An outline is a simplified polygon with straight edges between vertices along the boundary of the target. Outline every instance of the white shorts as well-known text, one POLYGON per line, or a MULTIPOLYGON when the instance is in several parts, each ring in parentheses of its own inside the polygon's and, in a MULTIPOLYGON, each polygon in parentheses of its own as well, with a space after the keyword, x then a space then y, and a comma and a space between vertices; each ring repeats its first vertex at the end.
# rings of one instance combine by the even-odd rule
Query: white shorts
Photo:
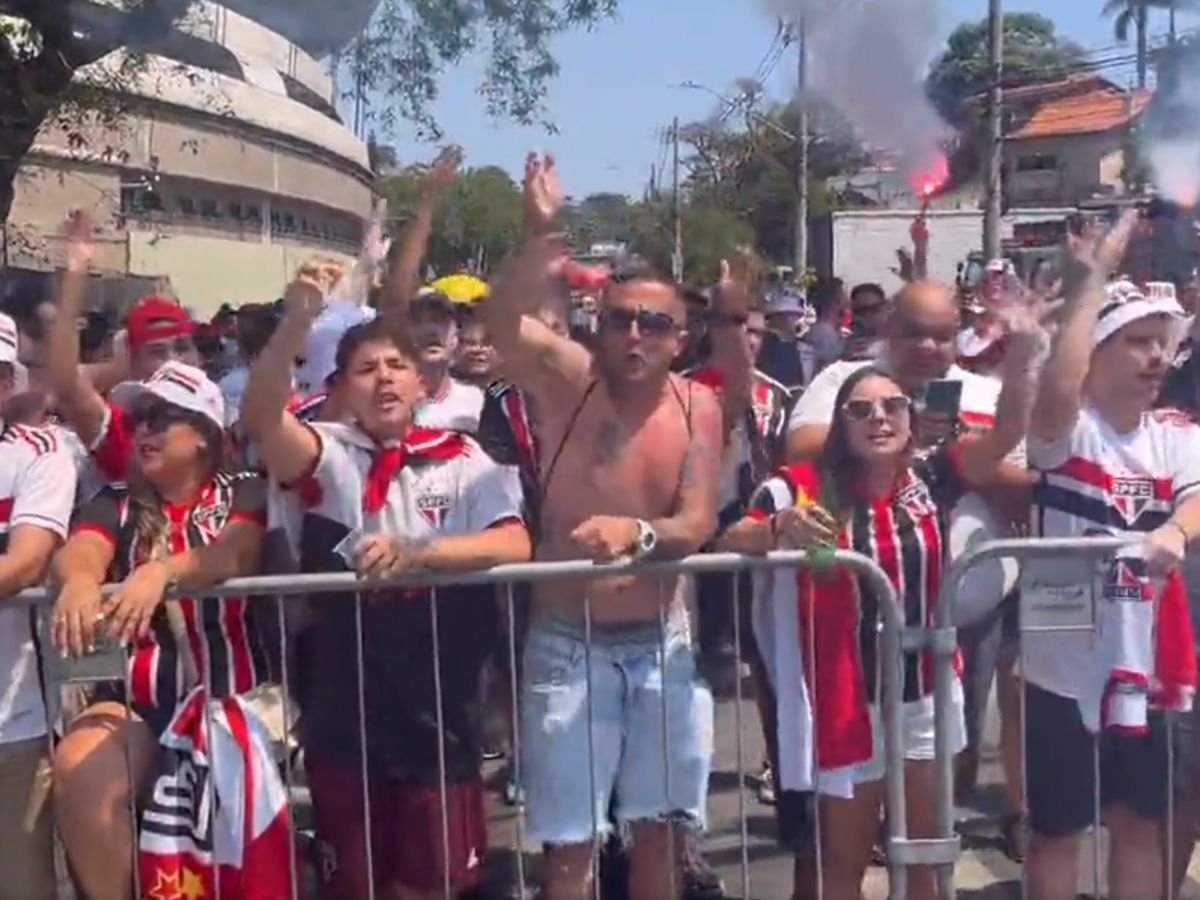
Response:
MULTIPOLYGON (((903 705, 903 740, 905 759, 909 761, 929 761, 935 758, 935 731, 934 700, 931 696, 903 705)), ((878 704, 871 704, 869 710, 873 741, 873 753, 871 759, 848 768, 850 780, 854 785, 883 780, 886 769, 883 725, 878 704)), ((961 682, 956 678, 953 683, 951 710, 948 719, 951 752, 957 755, 966 745, 963 692, 961 682)), ((845 796, 846 769, 822 770, 818 780, 819 793, 835 796, 845 796)))

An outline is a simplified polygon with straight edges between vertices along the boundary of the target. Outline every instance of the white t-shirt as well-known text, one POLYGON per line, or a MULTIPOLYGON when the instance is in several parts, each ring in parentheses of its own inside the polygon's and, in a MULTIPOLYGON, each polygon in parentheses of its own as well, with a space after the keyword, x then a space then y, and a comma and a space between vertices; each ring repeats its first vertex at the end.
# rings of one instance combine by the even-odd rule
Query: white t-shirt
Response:
MULTIPOLYGON (((1035 536, 1066 538, 1098 534, 1137 539, 1167 522, 1177 506, 1200 490, 1200 428, 1180 413, 1169 409, 1146 413, 1137 429, 1125 434, 1117 433, 1091 406, 1082 409, 1072 431, 1058 441, 1044 442, 1030 436, 1027 443, 1030 466, 1043 476, 1034 485, 1033 523, 1035 536)), ((1089 673, 1088 655, 1093 641, 1090 633, 1030 633, 1023 635, 1023 673, 1034 684, 1065 697, 1077 697, 1081 679, 1089 673)), ((1038 571, 1062 571, 1063 560, 1026 562, 1025 572, 1036 579, 1038 571)))
POLYGON ((473 385, 452 378, 447 380, 447 385, 439 395, 431 397, 418 406, 414 414, 414 424, 423 428, 452 430, 473 434, 477 433, 485 397, 484 392, 473 385))
POLYGON ((238 421, 249 378, 249 368, 244 364, 238 364, 227 373, 219 380, 218 385, 224 399, 225 409, 226 427, 230 427, 238 421))
MULTIPOLYGON (((17 526, 34 526, 51 532, 61 540, 66 537, 76 490, 76 467, 74 458, 58 430, 8 424, 0 427, 0 550, 6 550, 10 534, 17 526)), ((41 690, 29 608, 23 607, 5 608, 0 604, 0 744, 33 739, 45 735, 47 730, 46 715, 41 690)))
POLYGON ((319 488, 313 503, 307 504, 306 513, 351 531, 392 534, 417 539, 442 534, 463 534, 481 531, 507 519, 521 519, 523 503, 520 481, 513 467, 498 466, 470 436, 448 432, 435 432, 427 441, 412 435, 405 445, 407 462, 389 483, 383 509, 375 514, 363 513, 364 490, 376 445, 355 426, 323 422, 310 425, 321 441, 320 455, 312 476, 319 488))

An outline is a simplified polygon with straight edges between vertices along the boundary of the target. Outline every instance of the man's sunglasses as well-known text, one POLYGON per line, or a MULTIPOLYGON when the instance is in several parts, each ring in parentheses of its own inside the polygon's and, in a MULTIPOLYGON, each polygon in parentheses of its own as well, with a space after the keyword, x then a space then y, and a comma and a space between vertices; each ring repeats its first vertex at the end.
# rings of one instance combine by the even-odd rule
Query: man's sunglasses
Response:
POLYGON ((859 399, 853 399, 846 402, 843 406, 843 410, 848 418, 853 421, 860 422, 869 420, 874 415, 876 408, 880 409, 885 417, 896 417, 911 410, 911 402, 909 398, 903 395, 894 395, 875 400, 859 399))
POLYGON ((152 434, 159 434, 176 424, 194 424, 195 415, 180 407, 153 396, 146 396, 136 401, 130 410, 129 415, 130 422, 134 429, 143 426, 152 434))
POLYGON ((600 313, 599 322, 601 330, 616 333, 629 333, 635 324, 640 334, 648 336, 664 336, 675 330, 678 326, 674 318, 666 313, 642 310, 608 309, 600 313))

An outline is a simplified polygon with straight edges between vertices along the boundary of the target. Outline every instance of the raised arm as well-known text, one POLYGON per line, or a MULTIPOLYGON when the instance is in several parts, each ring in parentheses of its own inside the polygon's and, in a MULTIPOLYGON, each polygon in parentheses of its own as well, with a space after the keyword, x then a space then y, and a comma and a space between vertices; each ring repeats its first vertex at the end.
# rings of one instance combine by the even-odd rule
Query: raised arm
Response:
POLYGON ((912 268, 912 281, 924 281, 928 276, 928 252, 930 235, 926 213, 923 207, 921 214, 915 218, 909 230, 913 245, 912 268))
POLYGON ((754 363, 746 337, 745 324, 750 308, 756 281, 754 261, 748 251, 740 251, 734 265, 722 259, 719 280, 714 291, 708 331, 711 342, 711 363, 720 374, 722 381, 721 403, 726 437, 752 406, 754 363))
POLYGON ((410 303, 419 289, 421 264, 425 256, 433 224, 436 207, 441 190, 453 183, 462 160, 462 152, 456 147, 450 147, 443 150, 434 162, 430 176, 422 188, 413 217, 406 227, 394 254, 392 266, 384 286, 380 307, 381 315, 404 317, 410 303))
POLYGON ((108 414, 106 402, 80 368, 79 337, 76 325, 84 304, 90 266, 95 253, 91 223, 85 213, 75 212, 66 228, 66 268, 61 278, 57 313, 48 335, 46 361, 48 377, 58 410, 64 420, 89 448, 102 436, 108 414))
POLYGON ((282 321, 251 369, 241 410, 240 423, 273 478, 283 484, 293 483, 312 470, 321 452, 317 436, 287 410, 294 359, 302 352, 305 339, 322 307, 323 298, 320 288, 309 279, 297 278, 285 291, 286 312, 282 321))
POLYGON ((960 459, 965 479, 974 486, 994 483, 1001 474, 1000 467, 1005 458, 1016 449, 1027 434, 1040 368, 1049 344, 1047 326, 1062 304, 1042 297, 1031 297, 1021 291, 1010 295, 998 312, 1005 324, 1009 342, 1002 369, 1002 383, 993 426, 979 436, 966 438, 962 442, 960 459))
POLYGON ((1060 440, 1073 429, 1081 407, 1083 390, 1092 354, 1094 329, 1105 299, 1105 282, 1108 274, 1122 257, 1138 216, 1137 210, 1126 210, 1112 231, 1103 237, 1091 230, 1078 237, 1072 235, 1068 239, 1063 276, 1066 301, 1066 312, 1056 334, 1033 407, 1029 432, 1036 439, 1046 442, 1060 440))
POLYGON ((533 395, 563 403, 585 390, 590 378, 591 356, 581 345, 565 336, 557 334, 533 315, 561 288, 560 270, 563 256, 562 244, 551 235, 532 239, 507 261, 492 286, 492 290, 484 309, 491 338, 504 363, 507 376, 516 384, 533 395))

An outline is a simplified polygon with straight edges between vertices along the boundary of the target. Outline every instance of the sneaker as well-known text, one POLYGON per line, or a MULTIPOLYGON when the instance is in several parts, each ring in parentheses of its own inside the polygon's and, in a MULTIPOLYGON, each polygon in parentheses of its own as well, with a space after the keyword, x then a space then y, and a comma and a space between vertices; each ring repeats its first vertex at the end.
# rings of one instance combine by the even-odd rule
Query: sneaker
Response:
POLYGON ((757 779, 756 793, 758 801, 765 805, 774 805, 777 801, 777 794, 774 773, 769 763, 765 763, 757 779))

